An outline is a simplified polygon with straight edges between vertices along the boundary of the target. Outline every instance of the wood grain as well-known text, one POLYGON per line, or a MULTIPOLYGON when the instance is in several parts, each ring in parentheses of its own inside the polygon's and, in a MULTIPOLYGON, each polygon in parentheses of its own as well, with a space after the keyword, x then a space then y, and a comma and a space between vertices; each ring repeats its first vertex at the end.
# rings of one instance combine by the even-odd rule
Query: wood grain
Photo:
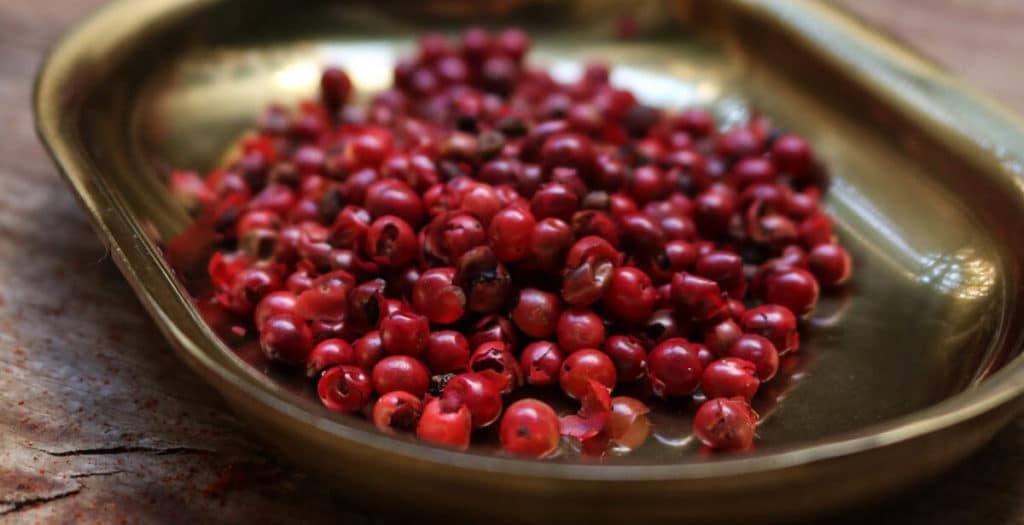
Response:
MULTIPOLYGON (((0 333, 0 523, 260 522, 358 523, 381 522, 358 510, 358 502, 346 501, 322 489, 317 482, 273 460, 224 407, 220 400, 173 356, 93 234, 82 213, 35 137, 29 106, 31 81, 46 48, 68 27, 102 2, 98 0, 5 0, 0 3, 0 125, 5 131, 0 145, 0 333)), ((1017 0, 840 0, 868 21, 894 33, 1019 111, 1024 111, 1024 73, 1011 65, 1024 50, 1024 3, 1017 0)), ((878 505, 838 517, 843 523, 949 523, 1024 524, 1024 419, 1019 419, 969 461, 927 486, 878 505)))

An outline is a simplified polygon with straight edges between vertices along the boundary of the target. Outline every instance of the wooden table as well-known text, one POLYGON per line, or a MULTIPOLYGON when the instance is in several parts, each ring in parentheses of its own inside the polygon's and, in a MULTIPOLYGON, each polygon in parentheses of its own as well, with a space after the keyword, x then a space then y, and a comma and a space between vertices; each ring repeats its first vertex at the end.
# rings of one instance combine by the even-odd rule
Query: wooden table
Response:
MULTIPOLYGON (((173 356, 91 231, 85 217, 35 137, 29 105, 32 78, 47 46, 102 0, 2 0, 0 8, 0 248, 0 523, 260 522, 379 522, 302 474, 275 462, 225 408, 215 394, 173 356)), ((845 5, 958 72, 1018 111, 1024 111, 1024 74, 1016 64, 1024 52, 1024 3, 1019 0, 840 0, 845 5)), ((967 463, 921 489, 841 518, 845 522, 1024 524, 1024 421, 1021 417, 967 463)))

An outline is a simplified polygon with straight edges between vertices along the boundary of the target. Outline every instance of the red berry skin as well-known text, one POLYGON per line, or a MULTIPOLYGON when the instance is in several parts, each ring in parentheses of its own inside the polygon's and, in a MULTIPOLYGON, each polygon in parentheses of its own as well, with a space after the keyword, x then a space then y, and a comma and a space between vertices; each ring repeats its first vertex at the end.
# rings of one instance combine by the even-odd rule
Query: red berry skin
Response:
POLYGON ((609 337, 604 346, 604 352, 609 356, 615 367, 618 384, 626 384, 635 382, 643 378, 647 369, 647 352, 641 341, 633 336, 623 335, 614 335, 609 337))
POLYGON ((556 273, 563 268, 566 255, 573 244, 573 236, 570 226, 564 221, 554 218, 539 220, 533 231, 531 238, 530 255, 526 260, 539 270, 552 273, 556 273))
POLYGON ((770 160, 762 157, 750 157, 742 160, 737 163, 733 170, 732 176, 739 188, 742 189, 754 184, 769 184, 773 183, 776 176, 776 171, 774 163, 770 160))
POLYGON ((510 206, 498 212, 492 219, 488 227, 488 239, 498 259, 504 262, 514 262, 523 259, 528 253, 533 230, 536 225, 536 221, 531 211, 515 206, 510 206))
POLYGON ((469 371, 493 374, 493 378, 501 394, 507 394, 522 384, 522 374, 518 362, 505 343, 496 341, 482 343, 471 355, 468 367, 469 371))
POLYGON ((415 233, 406 221, 393 215, 385 215, 374 221, 368 231, 366 239, 366 251, 377 264, 393 268, 399 268, 409 263, 415 258, 418 245, 415 233))
POLYGON ((626 250, 634 254, 649 256, 663 250, 665 243, 669 240, 659 224, 643 213, 637 212, 632 212, 617 217, 621 243, 626 250))
POLYGON ((495 341, 504 343, 509 348, 518 348, 517 342, 518 338, 516 332, 511 323, 507 318, 501 315, 492 314, 482 318, 474 326, 468 338, 470 349, 477 349, 482 345, 487 342, 495 341))
POLYGON ((502 397, 494 382, 481 374, 473 373, 465 373, 450 379, 446 385, 441 397, 444 402, 454 405, 464 404, 470 410, 472 425, 475 429, 487 427, 497 421, 502 409, 502 397))
POLYGON ((698 386, 703 369, 699 356, 700 345, 691 343, 679 337, 668 339, 659 344, 649 353, 647 375, 655 395, 664 398, 688 396, 693 393, 698 386))
POLYGON ((431 371, 436 374, 442 374, 459 372, 465 370, 468 365, 470 354, 470 349, 468 341, 461 333, 450 330, 430 332, 429 343, 424 357, 431 371))
POLYGON ((260 335, 260 345, 263 352, 269 359, 288 365, 300 365, 304 364, 313 347, 312 333, 304 320, 293 314, 277 314, 267 319, 259 329, 260 335))
POLYGON ((352 346, 353 350, 353 364, 363 370, 370 371, 376 363, 386 355, 384 351, 379 330, 374 330, 364 335, 355 341, 352 346))
POLYGON ((432 399, 426 403, 416 428, 416 434, 419 439, 429 443, 459 450, 466 450, 470 444, 472 427, 470 410, 464 404, 452 405, 440 399, 432 399))
POLYGON ((699 345, 698 354, 698 359, 700 360, 702 368, 705 369, 716 359, 716 356, 708 349, 706 345, 699 345))
POLYGON ((268 294, 258 303, 254 312, 254 326, 261 327, 268 318, 278 314, 295 314, 297 297, 294 293, 287 291, 276 291, 268 294))
POLYGON ((558 381, 561 367, 564 360, 564 355, 557 345, 549 341, 537 341, 526 346, 520 356, 520 368, 527 383, 534 386, 543 387, 555 385, 558 381))
POLYGON ((592 309, 575 307, 565 310, 558 319, 557 336, 559 347, 569 354, 585 348, 600 348, 605 341, 605 330, 602 320, 592 309))
POLYGON ((746 360, 732 357, 726 357, 714 361, 704 368, 701 378, 701 387, 707 398, 728 398, 741 397, 749 403, 753 398, 761 384, 757 374, 756 364, 746 360))
POLYGON ((833 234, 831 220, 829 216, 824 213, 819 212, 809 216, 802 221, 798 227, 798 231, 801 242, 807 247, 813 247, 819 244, 829 243, 834 242, 835 238, 833 234))
POLYGON ((744 334, 744 330, 731 317, 716 323, 705 330, 704 335, 704 342, 715 356, 725 356, 737 339, 744 334))
POLYGON ((747 285, 743 268, 743 261, 737 253, 721 250, 715 250, 700 256, 696 261, 694 273, 702 277, 715 281, 721 290, 731 298, 742 299, 746 291, 747 285))
POLYGON ((500 440, 505 451, 518 455, 539 458, 548 456, 557 451, 561 439, 560 434, 558 417, 554 410, 544 402, 530 398, 517 401, 509 406, 501 420, 499 431, 500 440))
POLYGON ((422 413, 423 407, 419 398, 407 392, 399 391, 393 391, 381 396, 374 405, 372 419, 375 426, 386 433, 393 433, 397 430, 404 431, 410 431, 415 429, 422 413))
POLYGON ((653 311, 657 297, 657 291, 647 274, 637 268, 631 267, 621 267, 615 269, 612 275, 610 284, 605 294, 602 302, 607 312, 619 320, 629 324, 640 324, 647 320, 653 311))
POLYGON ((502 308, 511 294, 511 278, 506 268, 497 258, 490 246, 477 246, 461 256, 457 264, 455 281, 462 289, 466 295, 467 310, 478 313, 492 313, 502 308))
POLYGON ((314 347, 307 359, 306 372, 307 377, 311 378, 315 378, 327 368, 338 365, 351 365, 355 363, 354 351, 351 345, 342 339, 333 338, 322 341, 314 347))
POLYGON ((667 182, 664 174, 660 168, 651 165, 637 167, 627 179, 627 189, 633 198, 641 205, 664 197, 667 187, 667 182))
POLYGON ((564 393, 572 399, 581 400, 587 392, 588 380, 594 380, 611 390, 615 386, 617 379, 614 364, 608 356, 598 350, 589 348, 579 350, 569 355, 563 362, 559 377, 559 384, 564 393))
POLYGON ((477 218, 465 213, 445 213, 437 216, 427 228, 423 245, 424 254, 437 259, 446 264, 453 263, 463 254, 473 248, 485 243, 487 239, 483 226, 477 218))
POLYGON ((432 268, 422 273, 413 287, 412 297, 415 310, 424 315, 432 322, 440 324, 448 324, 453 323, 462 317, 465 311, 466 297, 462 289, 453 283, 455 272, 455 268, 432 268))
POLYGON ((336 67, 329 67, 324 70, 320 80, 321 99, 328 108, 338 109, 347 102, 351 94, 353 87, 351 80, 343 69, 336 67))
POLYGON ((723 310, 725 304, 718 283, 709 279, 684 272, 680 272, 673 275, 671 285, 671 300, 676 311, 682 320, 693 321, 702 321, 710 319, 723 310))
POLYGON ((807 317, 812 313, 817 303, 820 291, 818 283, 814 276, 808 271, 798 268, 788 268, 775 271, 765 279, 764 302, 778 304, 788 308, 799 317, 807 317))
POLYGON ((479 183, 471 186, 463 195, 460 210, 479 218, 483 225, 489 225, 493 218, 503 207, 502 203, 494 188, 488 184, 479 183))
POLYGON ((307 320, 312 321, 320 320, 329 321, 337 321, 343 318, 348 308, 348 296, 355 285, 355 278, 347 272, 342 270, 335 270, 314 279, 310 288, 299 294, 296 303, 296 311, 307 320))
POLYGON ((545 168, 549 171, 557 167, 566 167, 575 169, 580 173, 588 173, 592 171, 595 159, 592 143, 586 136, 574 133, 560 133, 550 137, 544 142, 541 152, 541 159, 545 168))
POLYGON ((354 413, 359 411, 370 401, 372 388, 370 379, 362 369, 356 367, 343 365, 330 368, 324 372, 318 383, 317 389, 320 400, 331 411, 343 413, 354 413))
POLYGON ((726 301, 725 311, 729 318, 735 321, 739 322, 742 317, 745 313, 748 310, 742 301, 735 299, 730 299, 726 301))
POLYGON ((778 353, 771 341, 761 336, 750 334, 745 334, 735 341, 729 352, 728 356, 746 360, 754 364, 756 368, 758 378, 762 381, 767 382, 777 374, 779 363, 778 353))
POLYGON ((845 283, 849 278, 852 272, 852 263, 849 255, 845 248, 835 243, 824 243, 813 247, 808 255, 808 268, 822 287, 834 287, 845 283))
POLYGON ((702 236, 713 238, 721 235, 726 232, 737 205, 734 192, 716 190, 715 185, 699 195, 694 200, 695 209, 694 214, 694 220, 702 236))
POLYGON ((581 239, 574 244, 567 255, 561 294, 567 303, 576 306, 586 306, 601 300, 610 285, 613 271, 622 261, 622 254, 618 252, 603 237, 589 236, 581 239))
POLYGON ((805 140, 795 135, 783 135, 775 140, 772 146, 772 156, 780 171, 791 175, 798 180, 803 179, 811 167, 813 155, 811 148, 805 140))
POLYGON ((421 362, 412 357, 401 355, 394 355, 383 358, 372 369, 372 380, 374 391, 380 394, 398 390, 408 392, 418 397, 425 395, 429 388, 430 379, 428 370, 421 362))
POLYGON ((796 350, 799 346, 799 335, 797 329, 797 319, 789 309, 780 305, 766 304, 747 310, 740 319, 740 324, 744 332, 762 336, 771 341, 780 355, 796 350))
POLYGON ((425 351, 429 342, 429 322, 426 317, 409 311, 398 311, 387 315, 381 322, 380 327, 381 339, 384 349, 387 353, 414 356, 419 356, 425 351))
POLYGON ((694 434, 702 443, 713 450, 726 451, 746 451, 753 448, 756 430, 757 415, 742 398, 736 399, 714 398, 703 403, 695 415, 693 424, 694 434))
POLYGON ((249 267, 241 270, 233 276, 230 286, 226 292, 218 294, 225 308, 237 314, 249 314, 263 297, 283 287, 279 277, 274 271, 257 267, 249 267))
POLYGON ((367 188, 364 206, 374 219, 386 216, 395 216, 400 218, 413 228, 418 227, 422 221, 424 212, 422 200, 418 194, 403 181, 395 179, 382 179, 373 183, 367 188))
POLYGON ((534 338, 543 338, 551 336, 555 333, 562 310, 561 301, 557 295, 534 288, 526 288, 520 291, 519 298, 511 313, 512 320, 521 331, 534 338))
POLYGON ((568 223, 573 215, 577 210, 579 205, 579 198, 568 186, 555 182, 551 182, 544 185, 533 194, 530 203, 530 210, 537 221, 549 218, 555 218, 568 223))

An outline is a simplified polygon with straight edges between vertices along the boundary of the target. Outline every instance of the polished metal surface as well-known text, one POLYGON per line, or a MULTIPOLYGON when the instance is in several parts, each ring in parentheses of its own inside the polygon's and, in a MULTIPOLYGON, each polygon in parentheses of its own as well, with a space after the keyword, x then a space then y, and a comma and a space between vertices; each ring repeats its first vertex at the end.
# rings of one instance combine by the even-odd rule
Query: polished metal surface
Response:
POLYGON ((184 359, 213 385, 270 442, 291 458, 376 503, 405 502, 410 510, 448 510, 512 521, 559 516, 570 520, 611 521, 626 517, 668 521, 750 517, 781 519, 862 501, 934 474, 982 444, 1021 406, 1024 381, 1019 304, 1024 245, 1017 237, 1024 226, 1024 125, 924 61, 856 24, 833 8, 809 1, 607 1, 401 2, 392 0, 302 3, 194 0, 126 1, 111 4, 59 44, 39 76, 35 101, 39 131, 137 294, 184 359), (569 459, 540 463, 504 457, 483 446, 464 455, 378 434, 363 421, 329 414, 307 397, 273 381, 221 344, 197 317, 180 283, 160 257, 159 246, 186 227, 190 218, 168 197, 163 178, 171 168, 210 169, 269 102, 293 103, 314 93, 320 67, 331 62, 346 65, 362 97, 390 84, 392 63, 424 29, 456 30, 471 23, 527 26, 535 36, 535 60, 571 78, 586 59, 598 58, 616 65, 612 82, 633 88, 645 102, 666 107, 709 105, 724 122, 738 121, 755 110, 810 138, 831 179, 827 202, 854 257, 857 276, 844 291, 828 294, 804 330, 800 357, 784 379, 768 384, 758 407, 765 417, 755 454, 706 458, 688 437, 687 407, 662 407, 655 414, 656 435, 643 450, 596 465, 569 459), (637 20, 638 34, 628 41, 615 38, 616 20, 626 12, 637 20))

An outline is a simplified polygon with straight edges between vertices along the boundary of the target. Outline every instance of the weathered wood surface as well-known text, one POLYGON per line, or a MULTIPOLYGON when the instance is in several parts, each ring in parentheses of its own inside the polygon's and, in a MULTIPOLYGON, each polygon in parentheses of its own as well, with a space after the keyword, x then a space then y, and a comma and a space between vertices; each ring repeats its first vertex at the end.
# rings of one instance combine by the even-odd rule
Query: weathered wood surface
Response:
MULTIPOLYGON (((359 523, 380 522, 359 510, 359 504, 331 494, 301 473, 275 462, 229 413, 214 393, 173 356, 90 230, 84 216, 35 137, 29 107, 31 80, 45 49, 67 28, 102 1, 98 0, 2 0, 0 8, 0 156, 0 523, 260 522, 359 523)), ((1024 48, 1024 3, 1017 0, 841 0, 845 4, 971 80, 1017 110, 1024 111, 1024 72, 1014 66, 1024 48)), ((1024 421, 1022 417, 964 465, 917 491, 844 517, 850 522, 1024 524, 1024 421)))

